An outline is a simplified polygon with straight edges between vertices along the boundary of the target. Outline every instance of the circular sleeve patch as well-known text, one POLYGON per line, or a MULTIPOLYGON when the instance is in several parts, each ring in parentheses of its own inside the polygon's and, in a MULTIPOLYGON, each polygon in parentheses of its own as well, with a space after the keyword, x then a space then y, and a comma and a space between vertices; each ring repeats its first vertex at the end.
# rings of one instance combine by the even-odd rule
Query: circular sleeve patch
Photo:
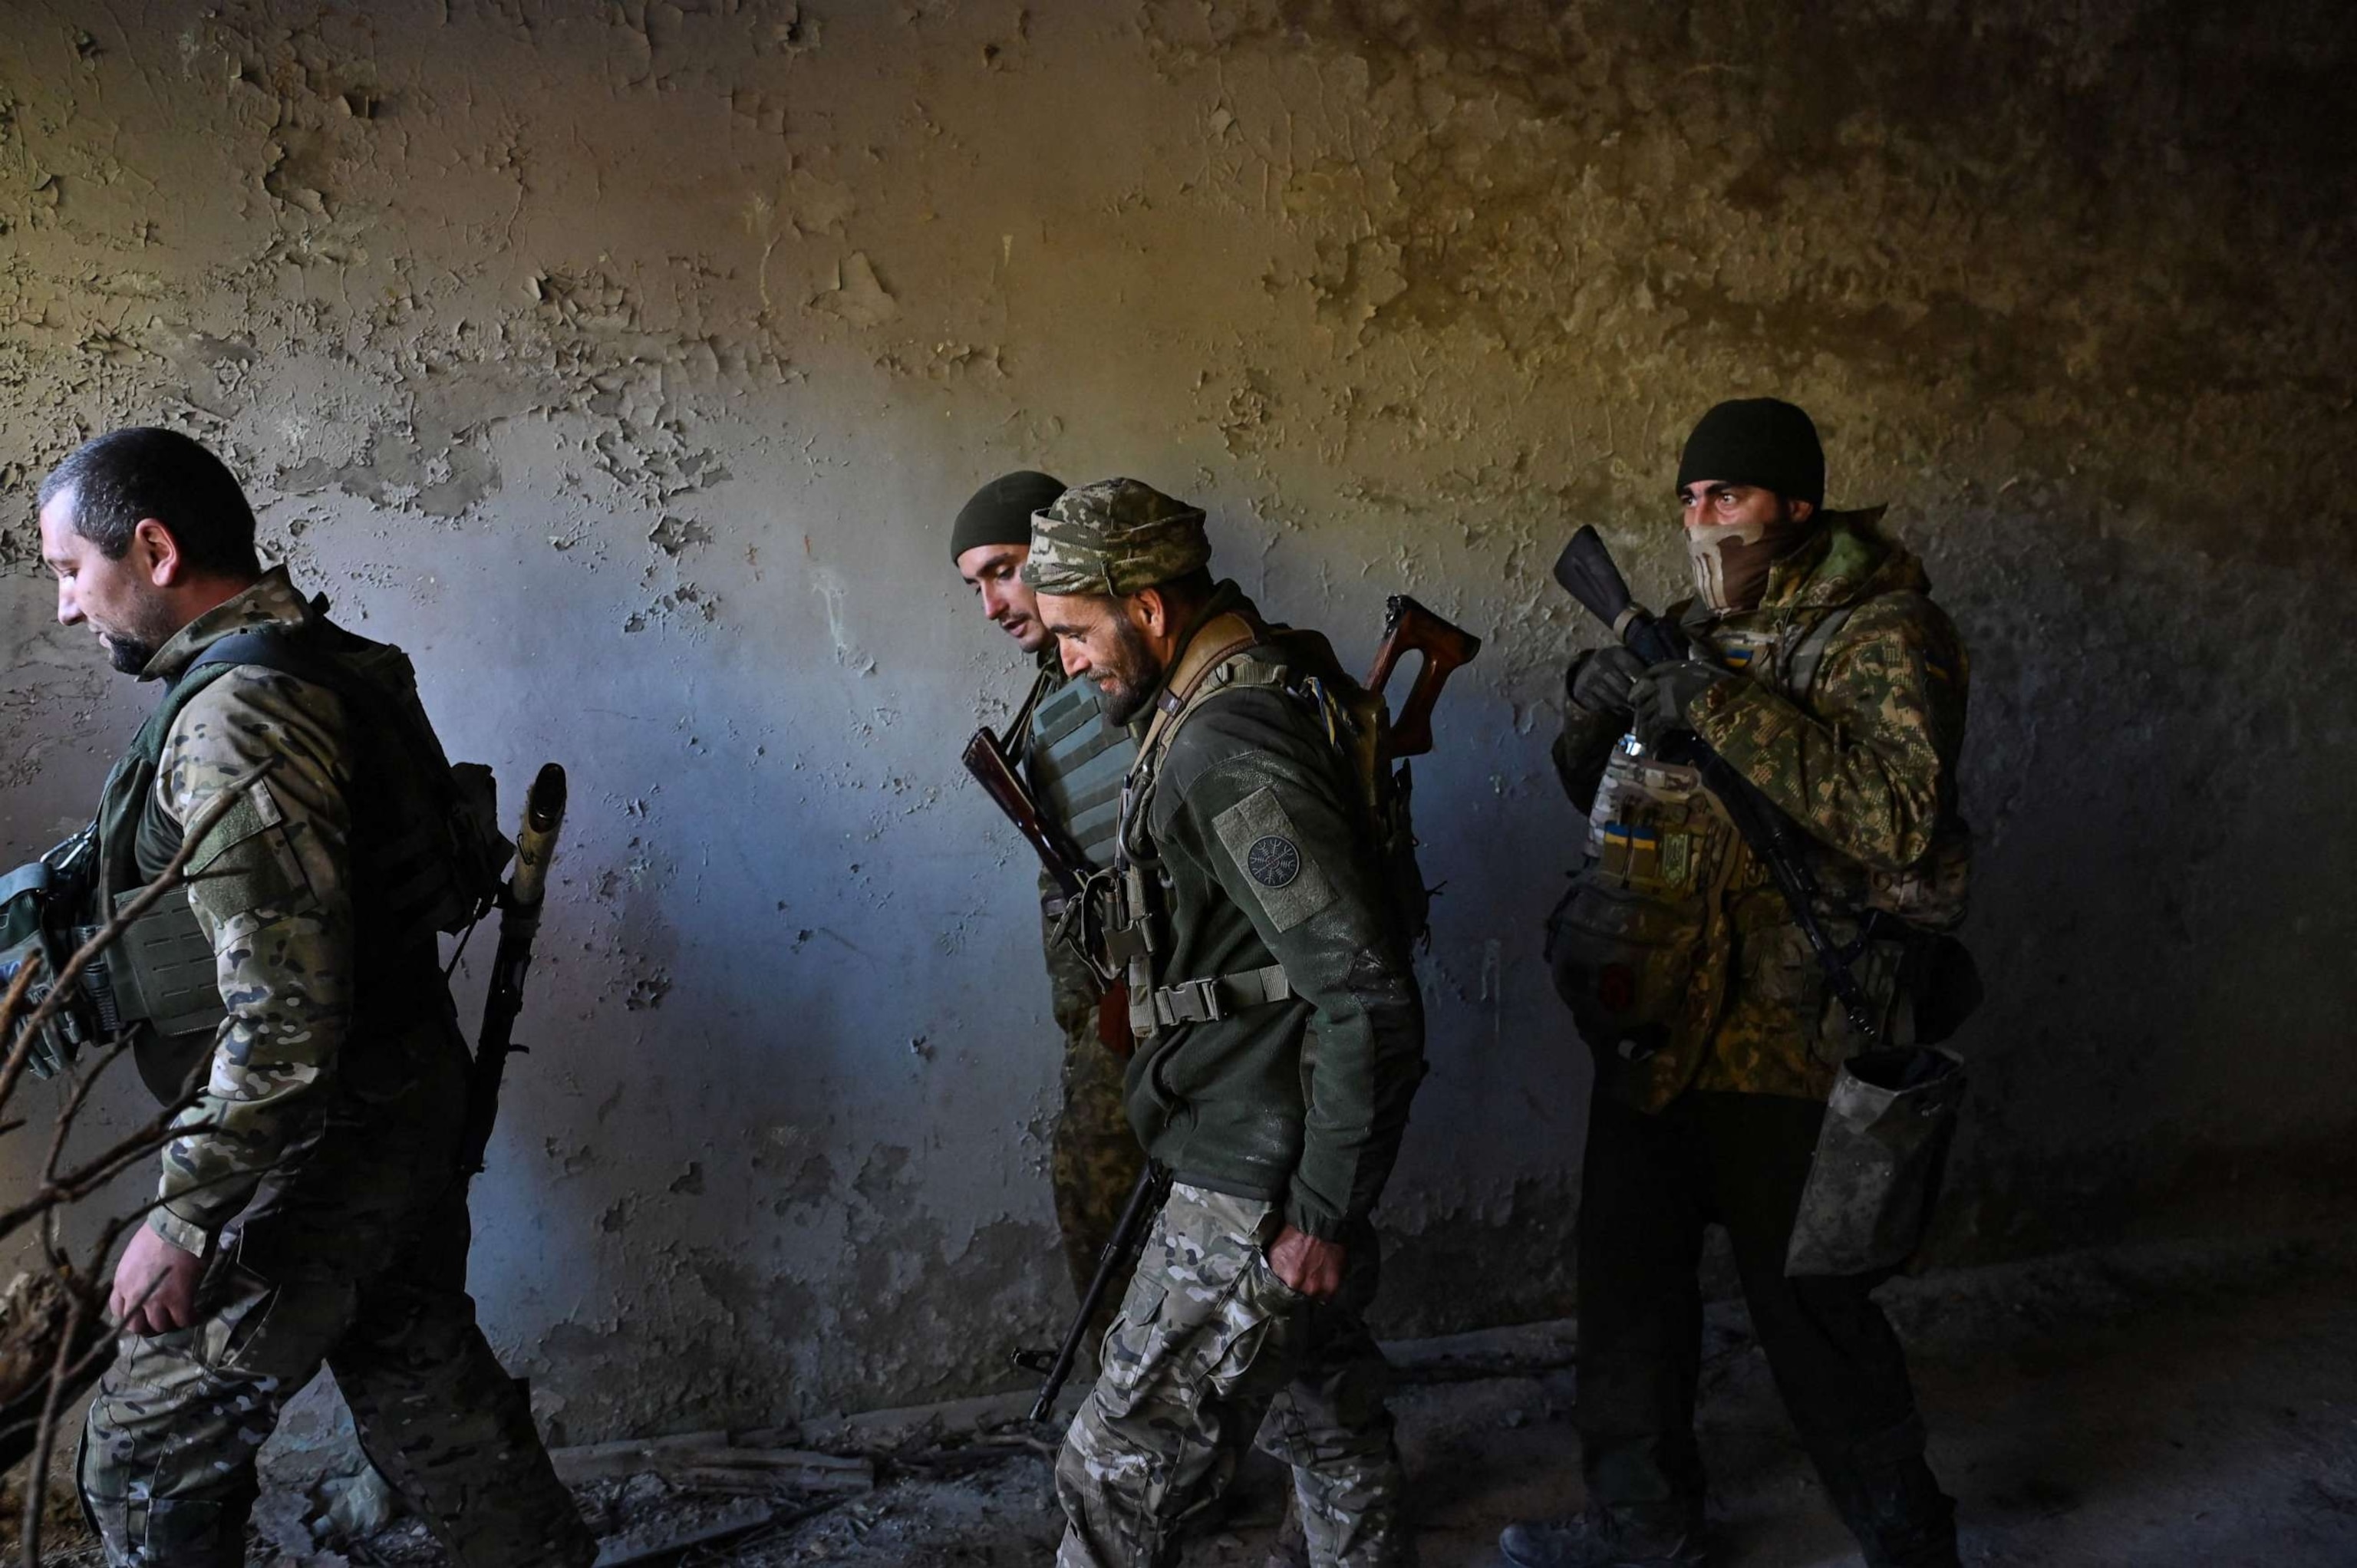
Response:
POLYGON ((1284 835, 1271 833, 1261 836, 1250 845, 1245 861, 1245 870, 1258 885, 1274 889, 1287 887, 1299 876, 1302 867, 1302 857, 1296 844, 1284 835))

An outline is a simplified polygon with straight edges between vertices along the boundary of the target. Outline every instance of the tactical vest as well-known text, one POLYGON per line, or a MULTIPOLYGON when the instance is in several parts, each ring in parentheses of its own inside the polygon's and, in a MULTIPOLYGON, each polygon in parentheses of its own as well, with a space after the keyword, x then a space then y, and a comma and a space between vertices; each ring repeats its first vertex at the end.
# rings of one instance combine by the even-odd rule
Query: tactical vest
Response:
MULTIPOLYGON (((1671 1047, 1706 1040, 1717 1026, 1733 983, 1725 968, 1729 899, 1773 885, 1764 865, 1746 853, 1740 835, 1694 767, 1663 761, 1624 736, 1609 760, 1587 820, 1587 865, 1550 925, 1550 958, 1557 986, 1590 1047, 1631 1062, 1671 1047)), ((1813 870, 1827 905, 1819 917, 1846 923, 1860 935, 1855 972, 1878 1014, 1889 1020, 1907 961, 1908 934, 1949 932, 1963 921, 1969 887, 1970 834, 1960 817, 1941 823, 1925 860, 1901 873, 1879 873, 1810 840, 1813 870)), ((1824 657, 1857 607, 1846 606, 1768 628, 1713 631, 1724 663, 1778 692, 1805 711, 1824 657)))
POLYGON ((1403 930, 1415 940, 1424 933, 1429 897, 1416 862, 1410 811, 1411 780, 1405 762, 1394 772, 1380 760, 1388 711, 1382 694, 1367 692, 1343 671, 1322 633, 1270 625, 1238 607, 1215 616, 1195 632, 1166 682, 1121 793, 1114 845, 1114 899, 1103 944, 1106 965, 1120 968, 1127 983, 1133 1033, 1140 1041, 1178 1025, 1215 1021, 1243 1009, 1286 1001, 1295 993, 1280 962, 1229 974, 1175 980, 1163 972, 1169 939, 1164 885, 1146 826, 1161 765, 1183 724, 1222 693, 1260 687, 1281 690, 1318 714, 1341 765, 1354 779, 1364 822, 1403 930), (1281 657, 1274 662, 1247 656, 1260 647, 1274 648, 1281 657))
POLYGON ((1089 679, 1070 679, 1038 703, 1025 745, 1024 763, 1035 798, 1092 868, 1110 868, 1119 826, 1122 786, 1137 754, 1136 739, 1126 727, 1112 723, 1103 713, 1102 693, 1089 679))
MULTIPOLYGON (((433 933, 462 929, 488 908, 511 846, 498 833, 490 771, 476 764, 450 766, 417 698, 413 667, 400 649, 361 638, 324 619, 324 601, 314 601, 312 619, 303 628, 267 628, 231 634, 209 646, 178 676, 107 778, 94 827, 100 861, 87 920, 93 929, 162 873, 182 843, 182 831, 156 799, 156 771, 173 725, 195 696, 235 666, 260 666, 326 687, 343 699, 355 744, 349 838, 357 991, 373 1006, 398 1005, 417 986, 384 984, 434 972, 433 933)), ((106 1027, 131 1029, 141 1076, 160 1097, 171 1098, 211 1044, 226 1011, 218 990, 215 953, 186 897, 167 896, 132 926, 91 978, 91 990, 106 1027)), ((233 806, 212 837, 226 847, 265 824, 249 800, 233 806)), ((186 869, 201 872, 202 848, 186 869)))

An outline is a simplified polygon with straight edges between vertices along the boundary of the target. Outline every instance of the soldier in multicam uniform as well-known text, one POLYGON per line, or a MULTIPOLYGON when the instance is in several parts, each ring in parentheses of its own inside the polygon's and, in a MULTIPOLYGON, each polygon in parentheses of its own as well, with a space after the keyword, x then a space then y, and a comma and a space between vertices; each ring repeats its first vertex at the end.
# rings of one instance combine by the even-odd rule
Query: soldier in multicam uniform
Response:
POLYGON ((1125 1079, 1129 1120, 1174 1182, 1102 1351, 1100 1378, 1068 1434, 1056 1475, 1068 1521, 1060 1568, 1155 1568, 1176 1562, 1180 1530, 1212 1506, 1253 1440, 1290 1465, 1312 1563, 1364 1568, 1412 1560, 1382 1358, 1363 1321, 1377 1284, 1378 1253, 1369 1218, 1391 1171, 1423 1067, 1423 1019, 1399 892, 1387 880, 1352 766, 1332 737, 1333 693, 1350 687, 1321 637, 1267 626, 1233 583, 1212 584, 1202 513, 1131 479, 1114 479, 1071 489, 1036 518, 1026 576, 1068 671, 1093 682, 1114 722, 1150 719, 1124 794, 1107 958, 1125 966, 1138 1044, 1125 1079))
POLYGON ((1693 1431, 1701 1306, 1696 1273, 1706 1225, 1726 1226, 1756 1332, 1826 1490, 1876 1568, 1929 1568, 1958 1562, 1952 1507, 1924 1461, 1924 1434, 1899 1341, 1869 1294, 1888 1274, 1787 1278, 1786 1251, 1830 1091, 1844 1059, 1859 1047, 1779 888, 1688 769, 1651 756, 1651 741, 1676 728, 1695 731, 1806 832, 1834 941, 1864 940, 1855 965, 1889 1044, 1910 1039, 1911 951, 1961 918, 1969 844, 1954 806, 1968 676, 1966 655, 1915 557, 1879 530, 1880 513, 1824 510, 1824 458, 1813 422, 1792 404, 1760 399, 1721 403, 1702 419, 1684 451, 1677 485, 1699 595, 1674 613, 1703 650, 1695 659, 1648 669, 1618 645, 1577 657, 1556 761, 1571 800, 1591 816, 1587 863, 1550 927, 1555 977, 1597 1060, 1578 1226, 1578 1403, 1587 1506, 1584 1518, 1509 1527, 1500 1544, 1518 1568, 1705 1563, 1704 1474, 1693 1431))
POLYGON ((258 1450, 287 1402, 325 1361, 347 1398, 366 1453, 462 1565, 587 1564, 596 1549, 534 1431, 522 1385, 506 1377, 479 1330, 463 1283, 469 1231, 458 1155, 468 1059, 432 935, 457 891, 457 854, 440 851, 428 768, 448 775, 398 651, 345 634, 254 556, 253 514, 229 471, 193 441, 165 430, 130 429, 86 444, 39 490, 42 553, 58 578, 59 620, 93 626, 117 669, 166 684, 166 699, 111 777, 100 813, 101 894, 111 901, 156 875, 207 803, 260 763, 274 765, 193 851, 183 923, 197 982, 171 1003, 151 995, 137 1037, 141 1075, 168 1101, 202 1079, 164 1155, 156 1206, 124 1250, 112 1288, 122 1352, 90 1408, 79 1466, 80 1492, 113 1564, 242 1563, 258 1450))
MULTIPOLYGON (((1105 721, 1095 686, 1064 676, 1054 639, 1039 618, 1033 591, 1019 575, 1031 548, 1032 514, 1049 506, 1066 487, 1045 473, 1017 470, 975 491, 954 519, 950 543, 953 564, 978 596, 984 613, 1038 661, 1038 693, 1022 744, 1022 762, 1041 811, 1092 865, 1109 866, 1121 782, 1135 752, 1135 737, 1123 726, 1105 721)), ((1067 910, 1054 881, 1043 874, 1039 881, 1043 938, 1054 1017, 1063 1036, 1061 1106, 1051 1138, 1051 1186, 1067 1264, 1076 1294, 1084 1294, 1145 1158, 1123 1105, 1121 1062, 1098 1036, 1098 1003, 1103 988, 1091 965, 1057 932, 1067 910)))

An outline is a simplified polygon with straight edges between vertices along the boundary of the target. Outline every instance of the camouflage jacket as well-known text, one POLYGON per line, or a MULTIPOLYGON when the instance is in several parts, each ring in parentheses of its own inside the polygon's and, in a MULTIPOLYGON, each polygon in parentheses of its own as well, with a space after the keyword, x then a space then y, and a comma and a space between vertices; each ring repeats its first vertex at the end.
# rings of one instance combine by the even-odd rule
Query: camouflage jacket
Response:
MULTIPOLYGON (((189 1129, 166 1146, 154 1230, 196 1252, 246 1205, 262 1178, 316 1133, 325 1114, 323 1101, 352 1024, 354 961, 347 798, 353 763, 341 700, 322 687, 255 666, 235 666, 192 699, 167 734, 155 783, 155 805, 175 824, 191 821, 222 787, 267 757, 279 760, 251 798, 258 811, 235 811, 193 858, 205 865, 186 894, 216 953, 218 982, 227 1012, 214 1043, 207 1087, 177 1123, 189 1129)), ((258 627, 303 625, 310 610, 280 567, 242 593, 187 625, 143 669, 142 680, 173 680, 217 639, 258 627)))
MULTIPOLYGON (((1712 620, 1687 603, 1674 611, 1684 624, 1713 640, 1746 678, 1711 687, 1690 712, 1698 734, 1810 835, 1825 903, 1819 915, 1836 944, 1849 943, 1867 906, 1900 909, 1963 832, 1954 796, 1967 708, 1968 660, 1951 621, 1928 597, 1929 582, 1915 556, 1879 532, 1879 512, 1825 514, 1825 527, 1774 568, 1759 607, 1712 620), (1795 694, 1791 654, 1821 628, 1830 628, 1804 691, 1795 694)), ((1854 1045, 1813 952, 1765 867, 1728 829, 1695 852, 1695 916, 1681 931, 1693 947, 1681 974, 1689 997, 1663 1047, 1636 1061, 1609 1064, 1609 1091, 1643 1109, 1657 1109, 1686 1088, 1824 1098, 1854 1045)), ((1556 757, 1568 791, 1587 809, 1624 725, 1572 705, 1556 757)), ((1901 1017, 1900 943, 1871 942, 1854 968, 1889 1023, 1901 1017)), ((1604 875, 1593 860, 1583 878, 1604 875)))

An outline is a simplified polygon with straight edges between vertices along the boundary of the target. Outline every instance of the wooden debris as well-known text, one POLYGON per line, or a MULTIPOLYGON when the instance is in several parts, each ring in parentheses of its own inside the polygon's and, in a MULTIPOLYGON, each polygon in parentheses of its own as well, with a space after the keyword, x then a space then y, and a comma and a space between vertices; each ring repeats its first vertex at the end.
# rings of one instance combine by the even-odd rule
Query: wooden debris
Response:
POLYGON ((749 1500, 730 1504, 696 1520, 627 1531, 603 1541, 593 1568, 619 1568, 674 1555, 696 1548, 712 1546, 758 1530, 779 1520, 783 1510, 775 1503, 749 1500))
POLYGON ((113 1336, 100 1314, 87 1305, 77 1321, 70 1293, 78 1287, 76 1281, 45 1269, 18 1274, 0 1297, 0 1473, 14 1468, 38 1446, 39 1420, 48 1400, 48 1380, 57 1365, 69 1322, 76 1323, 74 1343, 66 1357, 68 1376, 58 1402, 62 1409, 107 1369, 113 1353, 104 1348, 113 1336))
POLYGON ((874 1489, 875 1471, 872 1460, 764 1444, 778 1434, 711 1431, 558 1449, 551 1455, 559 1478, 570 1486, 652 1474, 681 1487, 738 1491, 781 1490, 834 1495, 855 1495, 874 1489))

